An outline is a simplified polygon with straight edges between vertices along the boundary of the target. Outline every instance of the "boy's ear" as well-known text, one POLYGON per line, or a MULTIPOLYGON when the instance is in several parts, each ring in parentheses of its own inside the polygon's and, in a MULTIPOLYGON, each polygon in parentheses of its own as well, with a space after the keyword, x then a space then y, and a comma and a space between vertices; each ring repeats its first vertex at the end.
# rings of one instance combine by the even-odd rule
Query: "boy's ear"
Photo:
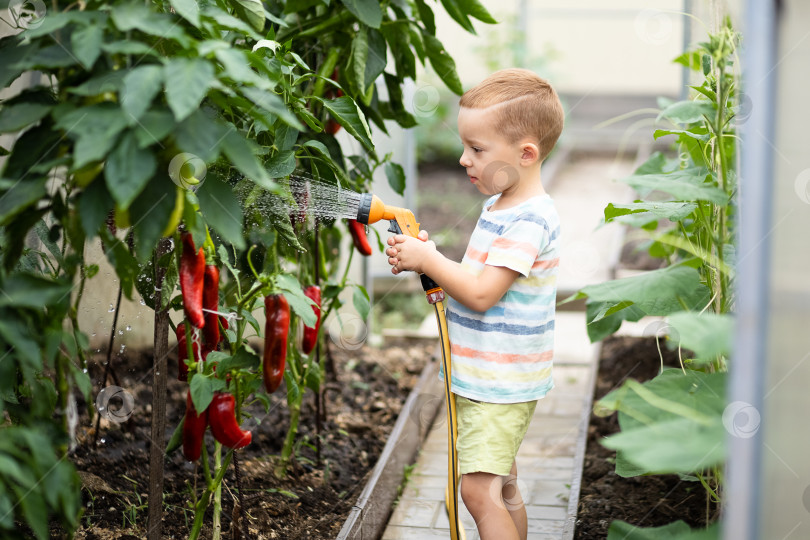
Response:
POLYGON ((520 148, 521 152, 521 161, 525 162, 528 165, 538 160, 539 158, 539 148, 535 143, 526 141, 522 144, 520 148))

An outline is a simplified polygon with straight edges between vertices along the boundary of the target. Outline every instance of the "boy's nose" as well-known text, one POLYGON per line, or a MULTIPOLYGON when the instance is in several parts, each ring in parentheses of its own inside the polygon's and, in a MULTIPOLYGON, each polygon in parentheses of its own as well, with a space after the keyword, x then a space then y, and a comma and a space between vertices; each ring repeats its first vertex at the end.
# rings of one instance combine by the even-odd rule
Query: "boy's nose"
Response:
POLYGON ((466 152, 467 151, 463 152, 459 159, 460 166, 465 167, 465 168, 469 166, 469 160, 466 156, 466 152))

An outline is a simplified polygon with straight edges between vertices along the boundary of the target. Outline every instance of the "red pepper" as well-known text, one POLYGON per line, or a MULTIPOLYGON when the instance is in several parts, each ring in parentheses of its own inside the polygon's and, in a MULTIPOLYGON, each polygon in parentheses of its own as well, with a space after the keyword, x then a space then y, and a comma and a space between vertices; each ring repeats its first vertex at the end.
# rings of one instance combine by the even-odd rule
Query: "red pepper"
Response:
POLYGON ((205 431, 208 423, 209 413, 208 408, 201 414, 197 413, 192 400, 190 388, 187 393, 187 398, 185 418, 183 428, 183 453, 186 459, 193 462, 200 458, 205 431))
POLYGON ((216 392, 208 409, 208 416, 214 438, 223 445, 235 449, 247 446, 252 440, 252 433, 246 430, 242 430, 237 422, 235 414, 235 399, 230 393, 222 392, 216 392))
POLYGON ((179 277, 185 313, 191 324, 198 328, 203 328, 205 323, 202 309, 205 266, 205 256, 202 248, 196 251, 191 233, 182 233, 183 250, 180 265, 179 277))
POLYGON ((302 342, 302 349, 305 354, 309 354, 314 348, 317 342, 321 316, 321 290, 319 286, 315 285, 310 285, 304 289, 304 294, 317 305, 312 307, 316 317, 316 322, 313 328, 305 325, 302 342))
MULTIPOLYGON (((176 336, 178 344, 178 380, 183 382, 187 381, 188 375, 188 367, 185 361, 188 355, 187 350, 187 344, 185 332, 185 326, 183 322, 176 327, 176 336)), ((193 361, 199 361, 199 348, 197 343, 192 342, 193 355, 194 355, 193 361)))
POLYGON ((334 135, 339 132, 342 127, 337 121, 330 117, 326 122, 324 129, 325 132, 330 135, 334 135))
POLYGON ((371 255, 372 249, 368 241, 366 234, 365 225, 354 219, 349 219, 348 222, 350 232, 355 246, 360 253, 365 256, 371 255))
POLYGON ((276 294, 265 297, 265 310, 266 320, 263 359, 263 377, 265 386, 268 393, 272 393, 280 386, 283 376, 287 351, 287 343, 290 321, 290 310, 286 298, 281 294, 276 294))
POLYGON ((204 310, 204 317, 205 323, 203 331, 206 348, 210 348, 210 350, 215 350, 220 340, 218 320, 218 315, 210 311, 218 311, 219 293, 219 281, 220 273, 218 267, 214 265, 206 265, 204 269, 203 292, 202 306, 204 310))

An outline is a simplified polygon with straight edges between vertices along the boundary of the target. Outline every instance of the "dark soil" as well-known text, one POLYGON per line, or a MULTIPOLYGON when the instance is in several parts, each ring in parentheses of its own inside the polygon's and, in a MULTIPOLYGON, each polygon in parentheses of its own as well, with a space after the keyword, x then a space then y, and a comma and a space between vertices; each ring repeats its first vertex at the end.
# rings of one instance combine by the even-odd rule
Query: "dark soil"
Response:
MULTIPOLYGON (((405 400, 435 348, 433 340, 387 342, 383 351, 365 346, 357 350, 345 350, 332 345, 339 380, 326 384, 326 416, 320 436, 322 449, 321 462, 317 462, 314 393, 308 390, 303 402, 296 457, 285 478, 276 480, 273 471, 290 422, 284 385, 272 395, 269 415, 256 403, 247 410, 255 416, 242 424, 253 432, 253 442, 239 453, 239 464, 246 501, 244 511, 249 527, 243 538, 260 539, 335 538, 383 448, 405 400)), ((151 414, 152 356, 150 352, 132 353, 116 362, 120 385, 133 395, 136 407, 129 421, 119 424, 103 421, 97 445, 93 445, 93 430, 85 413, 80 418, 79 445, 70 456, 82 475, 84 512, 76 538, 97 539, 145 538, 148 512, 149 446, 151 414)), ((193 518, 190 500, 195 484, 198 495, 202 490, 203 476, 201 468, 185 461, 179 450, 165 459, 163 538, 187 538, 193 518)), ((166 442, 184 413, 187 385, 176 380, 177 360, 170 356, 168 370, 166 442)), ((236 481, 233 464, 225 477, 222 499, 222 538, 230 538, 236 481)), ((201 538, 212 538, 210 505, 201 538)), ((101 358, 98 363, 91 367, 92 380, 97 383, 102 379, 101 358)), ((213 464, 213 437, 206 433, 208 454, 213 464)))
MULTIPOLYGON (((661 526, 681 519, 693 527, 705 525, 707 512, 706 493, 699 482, 682 480, 676 475, 660 475, 623 478, 614 473, 615 452, 598 444, 602 438, 619 431, 617 413, 605 418, 591 414, 575 534, 575 540, 601 540, 606 538, 609 525, 614 520, 619 519, 636 526, 646 527, 661 526)), ((604 340, 593 400, 599 400, 629 377, 641 382, 654 378, 660 370, 660 359, 654 338, 612 337, 604 340)), ((679 366, 677 352, 668 350, 662 345, 665 366, 679 366)), ((708 512, 713 515, 717 509, 711 504, 708 512)))

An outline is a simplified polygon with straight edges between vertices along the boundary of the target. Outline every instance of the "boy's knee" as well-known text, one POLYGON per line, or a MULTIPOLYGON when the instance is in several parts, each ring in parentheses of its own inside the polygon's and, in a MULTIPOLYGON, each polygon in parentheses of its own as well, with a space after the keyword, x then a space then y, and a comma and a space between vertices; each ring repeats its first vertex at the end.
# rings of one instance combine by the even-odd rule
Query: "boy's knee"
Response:
POLYGON ((477 494, 477 487, 473 485, 475 481, 469 474, 463 474, 460 487, 460 493, 463 501, 467 507, 475 506, 477 494))
POLYGON ((504 478, 501 492, 504 505, 510 510, 514 510, 524 505, 521 493, 519 487, 517 475, 511 474, 504 478))
POLYGON ((471 473, 462 475, 461 488, 461 497, 466 507, 473 513, 480 509, 489 507, 502 505, 501 496, 501 478, 495 475, 487 473, 471 473))

